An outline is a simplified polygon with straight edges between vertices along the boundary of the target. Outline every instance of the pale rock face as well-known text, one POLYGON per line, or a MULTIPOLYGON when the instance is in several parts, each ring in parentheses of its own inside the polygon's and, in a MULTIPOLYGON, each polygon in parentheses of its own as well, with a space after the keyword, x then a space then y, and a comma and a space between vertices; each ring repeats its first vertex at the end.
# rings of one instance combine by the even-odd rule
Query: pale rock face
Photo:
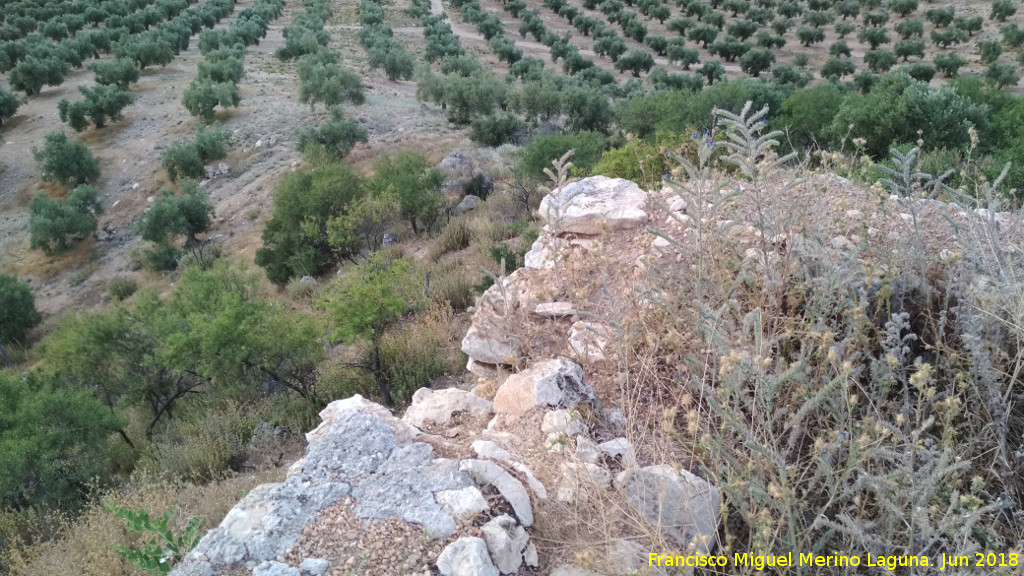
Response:
POLYGON ((570 348, 579 358, 591 361, 598 361, 606 358, 605 351, 612 336, 609 330, 604 326, 598 323, 583 321, 576 321, 570 329, 569 344, 570 348))
POLYGON ((576 446, 577 454, 582 461, 596 464, 601 459, 602 451, 597 444, 588 438, 582 435, 576 435, 576 446))
POLYGON ((440 491, 435 494, 436 500, 455 518, 462 521, 467 521, 489 508, 488 504, 481 491, 474 485, 456 490, 440 491))
POLYGON ((584 382, 582 369, 578 364, 564 359, 558 358, 537 363, 528 370, 509 376, 499 388, 494 399, 494 412, 520 416, 540 406, 570 408, 580 403, 593 401, 595 397, 594 389, 584 382))
POLYGON ((417 430, 395 418, 388 409, 357 394, 349 398, 333 401, 320 412, 321 424, 315 429, 305 434, 308 444, 313 445, 318 443, 326 437, 337 420, 340 413, 350 410, 358 410, 378 416, 393 428, 399 443, 411 442, 414 437, 418 434, 417 430))
POLYGON ((438 390, 434 390, 427 388, 421 388, 414 394, 412 403, 401 420, 421 429, 432 424, 437 425, 447 425, 456 413, 464 413, 474 417, 489 417, 493 410, 492 403, 469 392, 453 388, 438 390))
POLYGON ((301 570, 313 576, 322 576, 326 573, 330 566, 330 564, 328 560, 321 558, 307 558, 302 561, 300 565, 301 570))
POLYGON ((503 514, 491 520, 481 527, 481 533, 493 560, 499 571, 503 574, 511 574, 516 572, 523 563, 523 553, 529 541, 529 537, 525 529, 516 522, 512 517, 503 514))
POLYGON ((474 537, 462 537, 447 546, 437 559, 437 567, 444 576, 499 576, 499 572, 492 562, 488 554, 487 545, 483 539, 474 537))
POLYGON ((510 462, 512 459, 510 453, 492 441, 484 440, 476 440, 471 445, 471 447, 479 458, 493 460, 501 462, 510 462))
POLYGON ((492 462, 480 460, 463 460, 460 464, 460 469, 468 474, 478 485, 487 484, 494 486, 510 505, 523 526, 528 527, 532 525, 534 520, 530 497, 522 483, 503 468, 492 462))
POLYGON ((623 179, 595 176, 577 181, 547 195, 541 202, 539 213, 542 220, 560 233, 570 233, 594 235, 609 231, 634 228, 646 223, 648 216, 644 209, 648 199, 647 194, 635 184, 623 179))
POLYGON ((454 209, 457 214, 461 214, 475 209, 479 206, 481 199, 474 195, 469 195, 467 194, 454 209))
POLYGON ((264 562, 256 566, 252 571, 253 576, 302 576, 300 571, 281 562, 272 561, 270 562, 264 562))
POLYGON ((539 556, 536 547, 532 541, 527 546, 527 547, 523 554, 524 562, 529 566, 534 568, 539 566, 539 556))
POLYGON ((708 554, 713 550, 719 519, 720 497, 719 490, 708 482, 686 471, 677 471, 665 464, 642 468, 626 470, 616 476, 614 486, 625 495, 632 505, 684 549, 690 544, 695 544, 697 553, 708 554))
POLYGON ((514 351, 507 341, 483 334, 474 323, 468 330, 461 347, 462 351, 475 361, 487 364, 506 365, 514 365, 516 361, 516 356, 514 351))
POLYGON ((531 248, 524 256, 524 265, 528 268, 547 270, 548 269, 553 269, 556 265, 564 256, 569 245, 566 240, 545 235, 540 236, 531 246, 531 248))
POLYGON ((638 465, 634 449, 631 443, 625 438, 620 437, 600 444, 599 447, 603 452, 612 458, 619 459, 624 468, 632 468, 638 465))
POLYGON ((575 417, 567 410, 554 410, 545 413, 541 426, 541 431, 547 434, 558 433, 573 436, 587 432, 586 426, 579 417, 575 417))
POLYGON ((548 302, 538 304, 532 313, 538 316, 552 318, 557 318, 573 316, 578 313, 571 302, 548 302))

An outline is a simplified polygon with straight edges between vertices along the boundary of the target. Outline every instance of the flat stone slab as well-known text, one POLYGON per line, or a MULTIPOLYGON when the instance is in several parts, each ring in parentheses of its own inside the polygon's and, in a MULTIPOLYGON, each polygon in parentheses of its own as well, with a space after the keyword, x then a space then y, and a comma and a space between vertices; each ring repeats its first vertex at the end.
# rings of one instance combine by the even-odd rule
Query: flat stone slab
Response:
POLYGON ((634 183, 623 179, 594 176, 571 183, 549 194, 542 199, 539 209, 540 218, 557 233, 570 233, 594 235, 609 231, 639 227, 648 221, 648 215, 644 210, 649 196, 634 183))

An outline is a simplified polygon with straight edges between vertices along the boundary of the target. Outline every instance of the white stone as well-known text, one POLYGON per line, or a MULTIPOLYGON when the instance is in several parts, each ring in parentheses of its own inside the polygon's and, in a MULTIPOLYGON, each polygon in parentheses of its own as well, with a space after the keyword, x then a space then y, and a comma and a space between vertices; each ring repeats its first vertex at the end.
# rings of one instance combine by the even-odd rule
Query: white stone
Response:
POLYGON ((643 209, 647 202, 647 194, 635 184, 623 179, 595 176, 574 182, 552 192, 542 199, 539 211, 540 218, 561 233, 598 234, 607 231, 637 227, 645 223, 648 217, 643 209))
POLYGON ((436 390, 421 388, 414 394, 412 403, 401 420, 421 429, 432 424, 437 425, 447 425, 455 414, 462 413, 475 417, 489 417, 493 412, 492 403, 469 392, 455 388, 436 390))
POLYGON ((488 554, 487 545, 483 539, 474 537, 462 537, 448 545, 439 556, 436 564, 440 572, 445 576, 499 576, 499 572, 492 562, 488 554))
POLYGON ((330 564, 328 560, 321 558, 306 558, 300 564, 300 569, 312 576, 323 576, 329 568, 330 564))
POLYGON ((532 525, 534 520, 531 501, 525 488, 521 482, 504 469, 492 462, 480 460, 462 460, 459 469, 469 474, 477 484, 488 484, 494 486, 510 505, 523 526, 528 527, 532 525))
POLYGON ((556 497, 560 502, 570 502, 575 500, 582 484, 595 486, 601 488, 607 488, 611 486, 612 480, 610 473, 605 469, 595 464, 586 462, 580 463, 563 462, 560 466, 562 479, 556 497))
POLYGON ((575 315, 577 312, 572 303, 564 302, 547 302, 538 304, 533 312, 535 315, 543 317, 556 318, 571 316, 575 315))
POLYGON ((435 500, 441 505, 455 518, 462 521, 468 521, 489 508, 488 504, 481 491, 475 485, 460 489, 435 492, 435 500))
POLYGON ((603 453, 597 444, 585 436, 579 435, 576 438, 576 446, 577 454, 582 461, 592 463, 598 463, 603 453))
POLYGON ((599 448, 608 455, 614 458, 620 459, 624 468, 632 468, 638 465, 633 445, 625 438, 621 437, 599 444, 599 448))
POLYGON ((578 321, 570 328, 569 345, 572 351, 582 359, 593 361, 605 360, 605 350, 609 343, 611 335, 610 331, 602 325, 597 323, 584 321, 578 321))
POLYGON ((549 411, 545 414, 541 426, 541 431, 547 434, 558 433, 572 435, 582 434, 587 432, 587 428, 580 418, 576 417, 567 410, 562 409, 549 411))
POLYGON ((668 201, 668 205, 669 211, 674 212, 679 212, 687 208, 687 203, 684 199, 677 195, 669 198, 668 201))
POLYGON ((673 243, 664 237, 660 236, 656 236, 652 243, 653 247, 661 249, 670 247, 673 243))
POLYGON ((524 562, 530 567, 534 567, 534 568, 539 566, 539 556, 536 547, 532 541, 527 546, 527 547, 523 554, 524 562))
POLYGON ((529 537, 525 529, 521 526, 510 516, 504 514, 492 519, 481 527, 481 533, 493 560, 499 571, 504 574, 515 573, 523 563, 523 553, 529 541, 529 537))
POLYGON ((387 409, 380 405, 369 401, 357 394, 349 398, 334 401, 329 404, 319 413, 321 424, 315 429, 306 434, 307 444, 312 445, 318 444, 329 432, 341 412, 349 410, 358 410, 379 416, 394 429, 396 436, 396 441, 400 443, 409 443, 419 434, 419 430, 394 417, 387 409))
POLYGON ((583 369, 577 364, 562 358, 558 358, 537 363, 527 370, 509 376, 496 392, 493 404, 496 413, 520 416, 540 406, 561 407, 572 407, 581 402, 593 401, 595 397, 594 389, 583 381, 583 369))
POLYGON ((511 462, 511 457, 510 453, 492 441, 482 440, 476 440, 471 445, 471 447, 478 457, 482 459, 488 459, 503 462, 511 462))
POLYGON ((545 234, 540 237, 531 245, 531 249, 524 255, 524 266, 528 268, 541 269, 552 269, 562 259, 569 244, 566 240, 549 236, 545 234))
POLYGON ((550 576, 602 576, 601 574, 570 564, 563 564, 551 572, 550 576))
POLYGON ((633 506, 684 549, 693 543, 697 552, 706 555, 713 549, 718 528, 720 504, 719 490, 706 481, 684 470, 678 472, 668 465, 657 465, 644 468, 625 470, 615 477, 614 486, 623 493, 633 506))
POLYGON ((516 361, 516 356, 511 346, 504 339, 495 339, 481 333, 478 327, 474 323, 469 329, 461 344, 461 350, 474 360, 488 364, 505 365, 514 365, 516 361))

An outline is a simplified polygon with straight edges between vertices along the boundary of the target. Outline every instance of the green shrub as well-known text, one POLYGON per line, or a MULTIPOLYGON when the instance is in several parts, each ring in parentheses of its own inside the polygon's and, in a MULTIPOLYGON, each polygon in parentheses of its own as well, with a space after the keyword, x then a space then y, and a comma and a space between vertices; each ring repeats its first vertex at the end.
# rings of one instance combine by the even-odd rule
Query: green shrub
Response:
POLYGON ((337 65, 337 55, 324 49, 315 53, 305 55, 299 58, 297 71, 300 82, 299 98, 301 102, 310 104, 311 108, 320 103, 329 108, 347 102, 362 104, 365 99, 361 79, 355 71, 337 65))
POLYGON ((26 331, 40 324, 42 319, 35 306, 34 297, 29 286, 25 283, 19 282, 16 276, 8 274, 0 273, 0 344, 23 341, 26 331))
POLYGON ((237 85, 232 82, 221 82, 215 83, 209 78, 197 79, 188 85, 182 97, 182 104, 192 116, 200 118, 207 124, 212 123, 215 118, 215 107, 219 106, 223 108, 236 107, 240 104, 240 96, 237 85))
POLYGON ((386 195, 396 199, 402 216, 410 225, 415 235, 422 229, 429 228, 435 221, 445 201, 440 187, 444 179, 443 172, 433 167, 421 154, 405 150, 394 156, 381 156, 374 164, 374 177, 369 184, 376 196, 386 195))
POLYGON ((172 144, 162 153, 161 162, 169 179, 174 182, 183 177, 198 180, 205 177, 205 166, 207 162, 223 159, 227 155, 224 145, 231 135, 226 131, 216 126, 212 128, 197 127, 195 138, 189 141, 180 141, 172 144))
POLYGON ((95 73, 95 83, 102 85, 111 85, 116 86, 124 90, 128 89, 129 85, 138 81, 140 76, 139 70, 133 61, 127 59, 115 58, 115 59, 93 63, 87 68, 95 73))
POLYGON ((265 269, 268 280, 282 287, 293 277, 320 276, 328 267, 353 253, 340 251, 328 241, 328 223, 331 219, 345 215, 351 204, 365 196, 367 186, 365 181, 348 166, 340 164, 327 164, 308 171, 302 171, 290 174, 279 183, 274 193, 274 213, 263 229, 263 247, 256 253, 256 263, 265 269))
POLYGON ((118 277, 111 280, 108 286, 108 292, 115 301, 121 301, 129 298, 138 290, 138 284, 133 278, 125 277, 118 277))
POLYGON ((430 251, 430 256, 433 261, 436 261, 446 254, 459 251, 469 247, 472 239, 472 232, 466 219, 461 217, 458 217, 451 220, 442 230, 430 251))
POLYGON ((30 203, 30 245, 32 249, 40 249, 49 256, 66 252, 75 241, 96 231, 98 223, 97 217, 104 212, 99 200, 99 190, 89 185, 81 185, 68 193, 66 200, 58 202, 41 192, 34 197, 30 203))
POLYGON ((180 251, 171 247, 171 240, 177 236, 185 236, 184 248, 195 254, 203 247, 197 236, 207 231, 212 225, 213 208, 208 196, 193 180, 183 180, 180 185, 180 193, 176 194, 170 189, 161 189, 161 195, 138 221, 137 227, 142 238, 155 244, 155 248, 150 250, 147 259, 154 269, 174 269, 180 257, 180 251))
POLYGON ((31 149, 43 179, 55 181, 66 186, 95 182, 100 176, 99 164, 85 144, 79 141, 69 141, 66 135, 62 132, 53 132, 46 135, 43 150, 31 149))
POLYGON ((336 162, 346 157, 358 142, 368 143, 368 134, 354 119, 341 117, 340 109, 334 108, 330 119, 323 122, 311 129, 298 131, 296 139, 296 147, 306 160, 314 164, 324 162, 329 163, 336 162))
POLYGON ((167 511, 159 518, 151 519, 148 510, 132 510, 105 502, 108 512, 126 523, 128 532, 144 534, 150 536, 142 545, 134 548, 124 546, 118 547, 118 554, 133 564, 137 569, 156 574, 168 574, 174 566, 183 559, 185 554, 194 547, 200 538, 199 527, 203 518, 191 518, 177 535, 169 524, 172 518, 177 515, 177 509, 167 511))
POLYGON ((543 169, 551 167, 551 161, 559 158, 571 149, 575 150, 572 160, 575 170, 584 174, 589 173, 595 164, 599 161, 605 145, 605 137, 599 133, 591 132, 582 132, 574 134, 541 136, 535 139, 523 149, 523 158, 519 165, 523 175, 535 181, 544 181, 548 179, 543 169))
POLYGON ((485 146, 495 147, 514 141, 518 133, 524 128, 523 124, 516 116, 509 114, 503 114, 476 118, 471 123, 470 139, 485 146))
POLYGON ((647 188, 652 188, 660 181, 663 175, 669 172, 669 165, 667 160, 660 150, 661 145, 673 148, 681 143, 678 137, 672 139, 664 138, 656 145, 637 139, 629 139, 624 146, 608 150, 603 153, 600 160, 592 170, 592 174, 625 179, 638 183, 647 188))
POLYGON ((83 131, 88 125, 87 116, 98 129, 104 127, 107 121, 119 121, 123 119, 122 110, 135 101, 135 94, 115 85, 101 85, 91 88, 81 87, 77 88, 85 100, 73 103, 67 100, 61 100, 58 104, 59 118, 77 132, 83 131))
POLYGON ((17 110, 21 106, 21 101, 12 93, 0 88, 0 125, 2 125, 4 120, 13 117, 17 110))

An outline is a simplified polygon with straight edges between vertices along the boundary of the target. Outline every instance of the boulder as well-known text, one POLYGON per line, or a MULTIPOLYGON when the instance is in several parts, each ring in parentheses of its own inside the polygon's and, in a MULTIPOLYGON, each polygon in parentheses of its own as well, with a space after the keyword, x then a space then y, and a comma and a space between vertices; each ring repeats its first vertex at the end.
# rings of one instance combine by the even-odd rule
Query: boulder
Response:
POLYGON ((592 387, 584 382, 582 367, 577 364, 562 358, 539 362, 527 370, 510 376, 505 381, 498 389, 493 402, 495 413, 520 416, 538 407, 552 407, 571 408, 583 402, 592 402, 595 398, 595 393, 592 387))
POLYGON ((455 178, 471 178, 476 172, 475 164, 471 158, 465 153, 454 151, 444 158, 436 167, 448 173, 455 178))
POLYGON ((503 468, 492 462, 480 460, 462 460, 459 469, 465 472, 479 485, 487 484, 494 487, 510 505, 523 526, 528 527, 532 525, 534 520, 531 502, 528 494, 522 483, 503 468))
POLYGON ((504 365, 514 365, 516 361, 516 355, 513 349, 506 339, 496 338, 491 335, 485 335, 474 323, 469 329, 461 344, 462 351, 475 361, 487 364, 504 365))
POLYGON ((479 206, 481 199, 474 195, 467 194, 454 209, 455 214, 462 214, 474 210, 479 206))
POLYGON ((547 234, 543 234, 531 245, 531 249, 524 255, 524 266, 528 268, 539 269, 553 269, 558 262, 563 258, 569 246, 569 242, 563 239, 551 236, 547 234))
POLYGON ((605 352, 613 335, 608 328, 599 323, 584 321, 577 321, 570 327, 569 344, 570 348, 581 360, 594 361, 605 360, 605 352))
POLYGON ((537 305, 533 311, 533 314, 541 317, 554 318, 559 318, 573 316, 577 314, 576 310, 571 302, 545 302, 537 305))
POLYGON ((493 560, 495 565, 502 574, 511 574, 516 572, 523 563, 523 553, 529 541, 529 537, 525 529, 521 526, 510 516, 504 514, 492 519, 481 527, 481 533, 493 560))
POLYGON ((604 453, 620 462, 624 468, 635 468, 638 464, 633 445, 625 438, 620 437, 600 444, 599 447, 604 453))
POLYGON ((596 463, 600 461, 603 452, 595 442, 582 435, 576 435, 576 446, 577 454, 581 460, 585 462, 596 463))
POLYGON ((493 411, 492 403, 469 392, 454 388, 435 390, 427 388, 421 388, 414 393, 411 405, 403 416, 402 421, 422 429, 432 424, 442 426, 447 425, 455 414, 463 413, 473 417, 489 417, 493 411))
POLYGON ((436 565, 443 576, 499 576, 499 572, 490 559, 486 543, 483 539, 474 537, 462 537, 448 545, 439 556, 436 565))
POLYGON ((638 227, 647 222, 648 216, 644 209, 649 196, 635 184, 624 179, 595 176, 574 182, 552 192, 543 198, 539 208, 540 218, 559 233, 570 233, 592 235, 600 234, 604 232, 638 227))
POLYGON ((688 545, 694 544, 698 553, 707 555, 713 550, 719 522, 720 496, 718 489, 706 481, 686 471, 677 471, 666 465, 657 465, 626 470, 616 476, 614 486, 625 495, 629 502, 651 522, 658 527, 682 549, 686 549, 688 545))
POLYGON ((567 410, 561 409, 546 412, 541 425, 541 429, 545 434, 556 433, 573 436, 587 432, 587 427, 578 416, 575 416, 567 410))
POLYGON ((328 560, 321 558, 306 558, 300 564, 300 569, 312 576, 323 576, 331 566, 328 560))
POLYGON ((252 576, 302 576, 299 570, 281 562, 272 561, 270 562, 264 562, 256 566, 252 572, 252 576))
POLYGON ((468 521, 489 508, 488 503, 479 489, 475 485, 456 490, 440 491, 435 494, 436 500, 455 518, 462 521, 468 521))

